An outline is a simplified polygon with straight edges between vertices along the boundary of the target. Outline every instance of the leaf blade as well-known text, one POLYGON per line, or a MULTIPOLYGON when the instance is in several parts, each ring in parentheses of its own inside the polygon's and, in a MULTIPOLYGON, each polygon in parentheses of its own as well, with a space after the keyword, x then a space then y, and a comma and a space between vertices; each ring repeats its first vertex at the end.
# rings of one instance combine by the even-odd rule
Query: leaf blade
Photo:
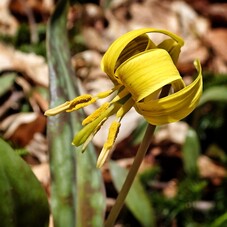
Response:
POLYGON ((0 138, 0 194, 1 204, 0 208, 1 226, 5 227, 22 226, 27 227, 32 226, 36 227, 43 226, 47 226, 49 218, 49 207, 46 194, 40 183, 35 176, 30 168, 14 151, 5 141, 0 138))
POLYGON ((218 101, 219 102, 227 102, 227 87, 223 86, 214 86, 209 88, 204 91, 202 96, 199 102, 198 107, 201 106, 207 102, 213 101, 214 102, 218 101))
MULTIPOLYGON (((103 185, 100 171, 96 169, 95 156, 94 150, 91 146, 81 158, 81 155, 71 144, 74 135, 80 128, 81 116, 84 113, 65 113, 49 118, 48 125, 49 146, 51 152, 50 159, 52 180, 52 198, 51 203, 55 226, 86 226, 83 220, 97 219, 103 221, 105 203, 91 204, 90 201, 94 198, 94 194, 104 200, 103 185), (95 188, 91 183, 93 179, 91 176, 96 177, 98 182, 95 188), (87 208, 86 212, 80 212, 85 204, 90 204, 87 208), (81 179, 86 179, 86 181, 81 181, 81 179), (79 194, 82 190, 83 194, 79 194), (88 163, 85 166, 84 162, 88 163), (94 174, 91 175, 91 170, 94 174)), ((51 99, 50 104, 51 108, 79 95, 78 89, 74 80, 75 74, 72 68, 71 63, 69 47, 67 36, 66 20, 67 12, 69 6, 68 1, 61 0, 58 4, 55 11, 52 16, 47 29, 47 46, 48 62, 50 78, 50 93, 51 99)), ((98 226, 92 223, 90 226, 98 226)))
POLYGON ((191 128, 189 128, 185 141, 185 142, 182 148, 182 152, 184 165, 184 169, 187 174, 191 177, 195 177, 198 176, 198 170, 197 161, 199 157, 200 153, 200 145, 198 136, 196 132, 191 128))
MULTIPOLYGON (((153 209, 150 202, 148 197, 141 184, 138 178, 135 178, 135 180, 126 198, 125 203, 136 218, 144 227, 150 227, 154 226, 155 220, 153 209)), ((119 192, 125 180, 128 171, 125 169, 116 164, 114 161, 110 161, 109 166, 114 185, 116 188, 118 192, 119 192)))

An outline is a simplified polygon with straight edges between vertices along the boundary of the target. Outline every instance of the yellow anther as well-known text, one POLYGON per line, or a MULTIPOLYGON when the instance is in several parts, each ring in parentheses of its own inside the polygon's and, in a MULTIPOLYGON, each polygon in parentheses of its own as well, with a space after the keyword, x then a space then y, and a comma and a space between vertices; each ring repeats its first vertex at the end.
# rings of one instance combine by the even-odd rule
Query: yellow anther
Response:
POLYGON ((47 110, 44 114, 44 115, 49 116, 53 116, 57 114, 65 111, 67 112, 71 112, 75 110, 77 110, 81 108, 91 104, 95 102, 96 100, 97 99, 88 94, 84 94, 86 95, 79 96, 73 99, 74 100, 67 101, 64 103, 54 108, 47 110))
POLYGON ((109 129, 108 137, 106 143, 105 141, 104 148, 106 149, 110 149, 113 145, 115 141, 119 130, 120 124, 120 122, 114 121, 111 125, 109 129))
POLYGON ((109 129, 109 131, 108 135, 107 140, 104 145, 102 150, 98 158, 97 165, 98 168, 100 168, 104 163, 107 157, 110 150, 113 146, 115 142, 118 132, 119 132, 120 122, 114 121, 111 125, 109 129))
POLYGON ((93 121, 98 118, 101 114, 102 113, 106 110, 107 110, 110 104, 110 103, 107 102, 105 103, 97 109, 91 114, 86 118, 83 120, 82 125, 85 125, 93 121))
POLYGON ((70 101, 70 107, 65 111, 67 112, 71 112, 75 110, 77 110, 84 107, 89 105, 95 102, 96 100, 97 99, 88 94, 84 94, 86 95, 79 96, 74 99, 70 101))
POLYGON ((79 96, 72 100, 71 103, 72 105, 76 105, 81 103, 90 102, 88 101, 92 100, 93 97, 89 94, 86 94, 79 96))

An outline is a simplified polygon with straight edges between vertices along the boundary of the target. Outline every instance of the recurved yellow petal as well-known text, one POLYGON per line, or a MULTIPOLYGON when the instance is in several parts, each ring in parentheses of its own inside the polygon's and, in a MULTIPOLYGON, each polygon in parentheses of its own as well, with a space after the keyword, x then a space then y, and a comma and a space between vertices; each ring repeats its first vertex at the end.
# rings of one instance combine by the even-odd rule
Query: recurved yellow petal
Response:
POLYGON ((134 55, 135 55, 144 51, 148 49, 156 48, 156 46, 151 40, 146 33, 137 37, 127 44, 127 45, 123 50, 120 55, 116 63, 115 68, 115 69, 119 66, 125 61, 134 55))
POLYGON ((182 79, 177 69, 167 51, 163 49, 152 49, 145 52, 136 55, 132 57, 127 60, 117 69, 115 73, 119 78, 130 93, 135 101, 138 102, 164 86, 168 84, 172 84, 173 88, 178 90, 183 88, 184 84, 182 79))
POLYGON ((157 46, 159 48, 164 49, 168 52, 172 59, 175 65, 177 63, 179 56, 179 55, 181 51, 181 47, 175 40, 171 39, 166 39, 157 46))
POLYGON ((180 37, 168 31, 160 29, 150 28, 144 28, 142 29, 134 30, 123 35, 119 38, 113 42, 104 55, 102 59, 101 66, 102 70, 109 76, 114 83, 119 83, 119 82, 114 73, 117 67, 122 63, 124 59, 131 56, 135 53, 141 52, 144 51, 149 48, 150 49, 155 47, 155 43, 154 45, 145 33, 161 33, 166 35, 170 37, 177 42, 179 46, 183 46, 184 42, 180 37))
POLYGON ((137 111, 150 123, 156 125, 160 125, 178 121, 184 118, 193 111, 198 103, 202 93, 202 85, 203 87, 202 78, 202 71, 201 66, 198 60, 194 63, 197 69, 198 73, 197 78, 189 85, 177 92, 163 98, 146 102, 139 102, 134 105, 137 111))

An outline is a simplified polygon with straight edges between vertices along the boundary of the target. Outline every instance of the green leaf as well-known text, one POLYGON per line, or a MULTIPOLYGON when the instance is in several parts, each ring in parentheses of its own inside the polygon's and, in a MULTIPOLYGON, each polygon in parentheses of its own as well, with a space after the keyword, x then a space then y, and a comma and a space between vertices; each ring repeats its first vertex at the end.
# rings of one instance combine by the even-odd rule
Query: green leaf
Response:
POLYGON ((227 225, 227 213, 225 213, 223 214, 216 219, 215 219, 213 223, 212 222, 210 226, 213 227, 223 227, 227 225))
POLYGON ((207 102, 217 102, 215 101, 222 102, 227 102, 227 87, 225 86, 214 86, 209 88, 204 91, 199 103, 198 106, 200 106, 206 103, 207 102))
MULTIPOLYGON (((148 196, 145 191, 139 179, 135 177, 135 180, 126 198, 126 204, 137 220, 145 227, 150 227, 154 226, 155 220, 153 209, 148 196)), ((123 184, 128 173, 129 172, 125 169, 121 167, 113 161, 110 161, 110 170, 114 185, 119 193, 123 184)))
POLYGON ((200 154, 200 146, 199 139, 196 132, 191 128, 189 128, 186 138, 185 142, 182 149, 183 153, 184 170, 189 176, 193 177, 197 176, 198 172, 197 161, 200 154))
MULTIPOLYGON (((51 185, 51 205, 55 227, 61 226, 102 226, 105 208, 105 197, 103 191, 103 181, 100 171, 96 167, 96 153, 91 145, 83 155, 71 145, 75 133, 80 129, 82 112, 73 112, 71 113, 63 113, 48 119, 48 132, 50 155, 50 160, 52 180, 51 185)), ((58 2, 57 6, 49 22, 47 29, 47 51, 50 81, 50 106, 54 107, 79 95, 77 84, 75 80, 75 74, 71 65, 71 59, 67 35, 66 22, 68 7, 68 1, 63 0, 58 2)))
POLYGON ((6 142, 0 139, 0 199, 1 203, 0 210, 0 223, 1 227, 16 227, 14 226, 33 227, 48 226, 49 214, 49 208, 47 198, 44 190, 39 182, 33 173, 30 168, 13 150, 6 142))
POLYGON ((1 83, 0 96, 1 96, 7 92, 12 86, 16 77, 16 74, 14 73, 7 73, 1 76, 0 77, 0 85, 1 83))

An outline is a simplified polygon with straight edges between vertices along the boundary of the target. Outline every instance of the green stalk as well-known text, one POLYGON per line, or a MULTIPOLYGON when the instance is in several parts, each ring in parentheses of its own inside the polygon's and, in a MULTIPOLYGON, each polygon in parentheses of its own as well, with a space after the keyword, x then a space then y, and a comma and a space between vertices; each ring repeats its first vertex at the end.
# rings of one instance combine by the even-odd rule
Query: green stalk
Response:
POLYGON ((151 138, 153 134, 156 127, 157 126, 151 125, 149 124, 147 127, 142 143, 141 143, 136 155, 133 163, 130 169, 126 179, 118 196, 114 206, 113 207, 106 221, 105 226, 105 227, 109 227, 113 226, 118 215, 124 204, 124 202, 133 182, 136 175, 145 155, 150 144, 151 138))
MULTIPOLYGON (((150 145, 151 141, 151 139, 155 130, 156 126, 154 125, 149 124, 147 127, 144 137, 141 144, 140 145, 136 155, 133 163, 131 167, 124 183, 120 192, 112 209, 105 223, 105 227, 110 227, 114 225, 115 221, 119 214, 124 204, 124 202, 136 176, 139 168, 148 149, 150 145)), ((166 85, 162 90, 160 97, 161 98, 168 95, 170 89, 170 85, 166 85)))

